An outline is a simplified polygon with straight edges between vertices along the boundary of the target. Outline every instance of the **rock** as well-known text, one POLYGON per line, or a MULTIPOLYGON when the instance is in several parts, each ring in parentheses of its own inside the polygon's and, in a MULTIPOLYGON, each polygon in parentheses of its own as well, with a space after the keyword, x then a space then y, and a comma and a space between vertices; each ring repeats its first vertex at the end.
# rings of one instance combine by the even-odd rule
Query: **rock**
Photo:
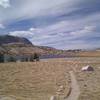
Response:
POLYGON ((94 68, 92 66, 88 65, 84 67, 80 70, 85 71, 94 71, 94 68))
POLYGON ((57 91, 58 92, 63 92, 64 88, 64 86, 62 84, 57 91))
POLYGON ((51 96, 50 100, 57 100, 56 97, 57 96, 51 96))
POLYGON ((62 85, 58 88, 63 89, 64 89, 64 85, 63 87, 62 85))

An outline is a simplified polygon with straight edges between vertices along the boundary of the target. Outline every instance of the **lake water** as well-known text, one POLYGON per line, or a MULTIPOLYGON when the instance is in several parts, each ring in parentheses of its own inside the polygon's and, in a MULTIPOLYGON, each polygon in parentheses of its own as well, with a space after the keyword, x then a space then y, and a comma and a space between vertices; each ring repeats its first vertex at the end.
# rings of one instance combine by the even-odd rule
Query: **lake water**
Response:
POLYGON ((100 57, 69 57, 61 56, 55 55, 57 56, 51 55, 47 55, 49 56, 43 56, 39 58, 43 60, 49 59, 53 59, 56 58, 54 59, 59 58, 63 58, 70 61, 86 61, 86 62, 90 61, 95 62, 96 61, 100 62, 100 57))

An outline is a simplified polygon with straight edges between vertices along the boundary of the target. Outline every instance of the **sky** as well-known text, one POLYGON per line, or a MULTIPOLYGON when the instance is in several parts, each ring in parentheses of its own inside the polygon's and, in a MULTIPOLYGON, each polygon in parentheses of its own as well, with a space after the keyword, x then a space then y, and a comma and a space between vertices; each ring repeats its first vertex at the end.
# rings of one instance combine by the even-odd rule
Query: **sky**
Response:
POLYGON ((24 37, 29 39, 33 44, 37 45, 48 46, 53 47, 59 49, 87 49, 100 48, 100 0, 52 0, 54 1, 48 0, 0 0, 0 35, 4 35, 8 34, 10 35, 24 37))

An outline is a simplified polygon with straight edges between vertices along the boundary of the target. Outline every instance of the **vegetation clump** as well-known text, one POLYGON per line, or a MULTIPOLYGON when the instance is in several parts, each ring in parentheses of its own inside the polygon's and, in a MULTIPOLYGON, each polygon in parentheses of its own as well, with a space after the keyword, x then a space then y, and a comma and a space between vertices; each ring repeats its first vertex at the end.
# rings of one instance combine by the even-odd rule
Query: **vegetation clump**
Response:
POLYGON ((40 61, 39 54, 37 53, 35 53, 31 56, 30 61, 40 61))

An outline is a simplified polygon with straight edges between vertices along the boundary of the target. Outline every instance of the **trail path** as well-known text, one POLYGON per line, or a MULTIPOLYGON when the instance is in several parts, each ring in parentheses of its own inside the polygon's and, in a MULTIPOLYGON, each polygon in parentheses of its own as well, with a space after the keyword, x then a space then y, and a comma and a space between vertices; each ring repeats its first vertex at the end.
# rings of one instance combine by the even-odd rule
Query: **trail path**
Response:
POLYGON ((0 95, 0 100, 15 100, 15 99, 11 97, 1 96, 0 95))
POLYGON ((77 82, 76 78, 73 71, 68 72, 70 73, 71 79, 71 92, 69 96, 67 96, 69 97, 65 99, 67 100, 78 100, 78 99, 80 92, 79 86, 77 82))

